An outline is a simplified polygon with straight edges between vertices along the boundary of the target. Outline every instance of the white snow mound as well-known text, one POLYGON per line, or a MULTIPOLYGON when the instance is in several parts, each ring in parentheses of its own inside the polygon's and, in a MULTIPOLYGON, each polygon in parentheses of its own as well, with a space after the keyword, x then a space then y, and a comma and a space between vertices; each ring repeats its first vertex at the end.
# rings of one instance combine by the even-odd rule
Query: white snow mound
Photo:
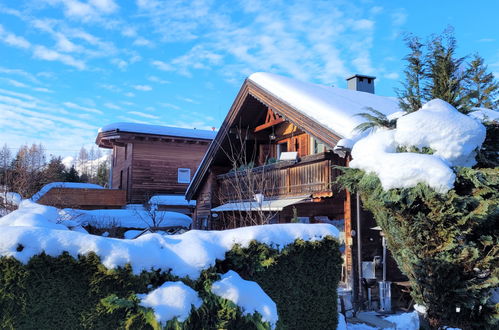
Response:
POLYGON ((0 222, 0 256, 13 257, 25 264, 30 258, 43 252, 55 258, 66 251, 75 258, 79 255, 86 255, 93 252, 99 256, 104 266, 111 269, 130 264, 135 274, 153 269, 172 270, 172 275, 197 279, 202 270, 215 265, 216 259, 224 260, 225 254, 236 244, 246 247, 253 240, 281 249, 299 239, 311 241, 320 240, 327 236, 338 237, 340 232, 333 226, 328 224, 284 224, 257 226, 221 231, 204 231, 192 230, 182 234, 165 236, 158 234, 148 234, 132 240, 110 238, 91 235, 87 233, 69 230, 64 224, 73 225, 75 221, 63 221, 58 224, 59 214, 56 208, 41 205, 28 201, 23 201, 19 209, 2 218, 0 222), (24 247, 21 251, 17 251, 20 244, 24 247))
POLYGON ((380 129, 361 139, 352 147, 352 159, 349 166, 377 174, 384 189, 413 187, 419 183, 425 183, 440 193, 444 193, 453 188, 455 178, 455 174, 451 167, 456 166, 472 166, 476 163, 475 156, 475 150, 479 148, 484 141, 486 132, 484 126, 476 120, 458 112, 455 108, 444 101, 436 99, 427 103, 419 110, 401 117, 397 121, 397 128, 393 130, 386 130, 380 129), (410 147, 413 146, 419 148, 428 147, 435 151, 433 155, 408 152, 397 153, 397 147, 410 147))
POLYGON ((211 290, 214 294, 231 301, 240 307, 244 315, 253 314, 257 312, 262 316, 262 320, 270 323, 271 327, 275 328, 278 318, 277 309, 276 305, 272 300, 256 282, 244 280, 235 272, 231 270, 221 276, 221 280, 214 282, 211 290))
POLYGON ((156 320, 163 325, 165 325, 167 321, 177 318, 178 321, 183 322, 189 317, 193 305, 197 310, 202 304, 202 300, 194 290, 181 282, 166 282, 158 288, 147 294, 138 294, 137 297, 141 300, 140 305, 145 307, 149 307, 153 309, 156 320))

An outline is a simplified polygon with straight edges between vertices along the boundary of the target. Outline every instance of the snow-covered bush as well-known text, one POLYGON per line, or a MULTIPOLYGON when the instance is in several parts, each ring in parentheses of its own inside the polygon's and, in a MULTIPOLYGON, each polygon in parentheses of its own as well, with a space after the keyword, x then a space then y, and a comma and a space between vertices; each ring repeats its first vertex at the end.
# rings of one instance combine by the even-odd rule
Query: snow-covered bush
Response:
MULTIPOLYGON (((412 295, 418 304, 425 306, 427 321, 432 328, 448 325, 463 328, 493 328, 497 326, 497 315, 498 305, 490 299, 492 290, 498 286, 499 252, 499 168, 475 168, 458 166, 482 166, 482 162, 475 161, 476 150, 480 154, 484 137, 485 128, 467 116, 462 114, 441 100, 433 100, 421 109, 400 118, 394 131, 380 130, 358 142, 352 149, 353 168, 346 168, 339 180, 346 188, 360 193, 365 208, 371 211, 385 234, 389 247, 401 270, 411 281, 412 295), (402 148, 418 152, 400 152, 402 148)), ((488 154, 499 149, 491 150, 489 145, 488 154)))
MULTIPOLYGON (((101 237, 73 231, 59 224, 44 222, 42 218, 56 212, 54 208, 39 205, 33 208, 38 220, 31 226, 24 220, 11 217, 11 221, 19 221, 17 225, 0 224, 0 328, 84 328, 99 329, 160 327, 194 329, 259 329, 272 328, 278 315, 258 312, 266 309, 252 305, 246 300, 237 300, 217 289, 212 290, 212 284, 220 280, 220 275, 234 269, 242 278, 231 285, 259 286, 277 305, 280 326, 284 328, 306 327, 327 318, 334 329, 336 322, 336 292, 341 264, 337 240, 330 238, 338 235, 337 229, 329 225, 305 225, 301 224, 257 226, 217 232, 191 231, 181 235, 162 236, 158 234, 148 234, 134 240, 125 240, 101 237), (179 293, 178 299, 170 299, 168 295, 179 293), (248 279, 257 283, 248 284, 248 279), (288 315, 292 313, 308 315, 288 315)), ((30 208, 24 208, 22 215, 26 218, 30 208)))

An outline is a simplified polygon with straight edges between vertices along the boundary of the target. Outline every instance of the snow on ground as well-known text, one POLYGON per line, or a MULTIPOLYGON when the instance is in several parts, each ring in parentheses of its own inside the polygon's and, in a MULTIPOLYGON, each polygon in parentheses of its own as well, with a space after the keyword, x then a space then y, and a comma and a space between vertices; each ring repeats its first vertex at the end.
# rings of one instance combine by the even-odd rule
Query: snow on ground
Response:
POLYGON ((53 182, 46 185, 39 191, 30 198, 34 202, 38 201, 43 195, 53 188, 61 188, 84 189, 104 189, 103 187, 96 184, 85 183, 67 182, 53 182))
POLYGON ((400 111, 397 98, 385 97, 373 94, 346 89, 313 84, 270 73, 259 72, 250 75, 248 79, 279 99, 288 104, 305 115, 330 129, 342 138, 350 138, 355 135, 354 128, 366 120, 356 114, 367 112, 366 107, 371 107, 387 115, 400 111))
POLYGON ((184 195, 155 195, 150 198, 149 203, 150 204, 160 205, 177 206, 196 206, 196 201, 194 200, 188 201, 186 200, 184 195))
POLYGON ((5 203, 8 204, 17 206, 21 203, 22 199, 21 195, 15 192, 7 192, 1 195, 0 194, 0 198, 3 198, 5 203))
POLYGON ((415 312, 409 313, 407 313, 392 315, 384 318, 385 320, 393 323, 396 324, 396 329, 414 330, 418 330, 420 328, 419 325, 419 318, 418 313, 414 311, 415 312))
POLYGON ((278 320, 277 308, 275 303, 272 300, 262 289, 256 282, 243 280, 236 272, 231 270, 221 276, 221 280, 214 282, 211 290, 214 294, 231 301, 240 307, 244 315, 253 314, 257 312, 262 316, 262 320, 270 323, 271 327, 274 328, 278 320))
POLYGON ((142 230, 129 230, 124 233, 124 238, 127 239, 133 239, 143 232, 142 230))
MULTIPOLYGON (((127 228, 147 228, 153 225, 152 217, 150 213, 142 208, 133 208, 129 209, 106 209, 92 210, 70 209, 62 209, 63 218, 72 220, 84 226, 89 224, 96 227, 113 227, 117 226, 127 228)), ((182 213, 165 211, 153 211, 157 223, 159 227, 182 227, 189 228, 192 222, 190 217, 182 213)))
POLYGON ((197 129, 189 129, 185 128, 164 126, 143 124, 126 122, 118 122, 116 123, 109 124, 99 129, 99 132, 104 132, 117 130, 127 132, 160 135, 182 137, 187 137, 212 140, 216 136, 216 131, 197 129))
POLYGON ((193 305, 197 310, 202 304, 202 300, 194 290, 181 282, 166 282, 158 288, 146 294, 137 294, 138 298, 141 300, 140 305, 145 307, 149 307, 153 309, 156 320, 163 325, 168 321, 176 318, 181 322, 185 321, 189 316, 193 305))
POLYGON ((28 200, 22 202, 19 209, 0 219, 0 256, 11 256, 26 264, 30 258, 43 252, 55 257, 66 251, 74 257, 94 252, 101 258, 103 265, 109 268, 124 266, 128 263, 132 266, 134 273, 139 274, 142 270, 161 269, 172 269, 172 274, 182 277, 197 278, 202 270, 214 265, 217 258, 222 260, 227 252, 237 243, 246 248, 253 239, 277 248, 282 248, 298 239, 309 240, 319 240, 327 236, 338 237, 338 231, 334 226, 327 224, 285 224, 258 226, 221 231, 204 231, 192 230, 182 234, 165 236, 158 234, 147 234, 133 240, 126 240, 96 236, 81 232, 68 230, 66 223, 73 225, 74 221, 62 221, 56 208, 37 204, 28 200), (18 251, 20 244, 24 249, 18 251))
POLYGON ((453 188, 455 176, 452 166, 471 166, 475 164, 475 151, 484 141, 486 132, 484 126, 469 116, 460 113, 453 107, 444 101, 437 99, 426 103, 420 110, 398 118, 396 130, 386 130, 380 129, 355 143, 351 153, 353 159, 350 163, 350 167, 357 168, 370 172, 374 172, 380 179, 384 189, 412 187, 419 183, 425 183, 439 192, 444 193, 453 188), (433 155, 408 152, 397 153, 397 147, 411 147, 412 145, 419 148, 428 147, 434 151, 433 155))

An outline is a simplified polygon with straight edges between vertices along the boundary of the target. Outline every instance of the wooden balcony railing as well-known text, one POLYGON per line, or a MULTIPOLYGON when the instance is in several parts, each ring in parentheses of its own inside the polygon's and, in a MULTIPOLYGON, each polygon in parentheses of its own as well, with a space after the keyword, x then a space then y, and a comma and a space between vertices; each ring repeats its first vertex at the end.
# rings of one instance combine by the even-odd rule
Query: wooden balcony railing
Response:
POLYGON ((231 201, 253 199, 254 195, 261 193, 266 197, 264 198, 282 196, 298 196, 321 192, 330 192, 336 171, 332 169, 332 155, 329 153, 322 153, 317 155, 305 156, 298 162, 285 161, 249 169, 241 170, 220 175, 217 176, 218 190, 218 198, 220 203, 225 203, 231 201))

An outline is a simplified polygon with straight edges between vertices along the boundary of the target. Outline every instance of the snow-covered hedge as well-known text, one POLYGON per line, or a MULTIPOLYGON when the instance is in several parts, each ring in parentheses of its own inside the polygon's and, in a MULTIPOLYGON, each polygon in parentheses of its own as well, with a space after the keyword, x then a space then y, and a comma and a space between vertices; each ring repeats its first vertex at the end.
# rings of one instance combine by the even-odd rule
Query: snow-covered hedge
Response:
POLYGON ((193 329, 206 328, 273 328, 277 323, 286 328, 309 326, 310 322, 327 319, 333 329, 336 323, 336 289, 340 274, 341 260, 336 238, 338 233, 334 226, 297 224, 258 226, 225 231, 192 231, 179 235, 148 234, 134 240, 107 238, 72 230, 64 221, 57 223, 47 220, 59 215, 57 209, 32 203, 6 218, 0 224, 0 328, 115 328, 133 325, 140 327, 148 325, 193 329), (249 299, 235 299, 217 284, 211 289, 213 282, 220 283, 220 274, 236 271, 242 278, 231 282, 232 288, 244 292, 250 287, 259 287, 277 306, 277 313, 271 311, 269 302, 249 299))
POLYGON ((431 329, 438 329, 444 325, 468 329, 496 329, 498 325, 497 312, 499 305, 491 296, 498 286, 499 242, 499 169, 497 159, 499 149, 497 124, 484 126, 477 120, 460 113, 453 107, 441 100, 432 100, 417 111, 400 117, 395 130, 379 130, 357 142, 352 149, 352 168, 346 168, 339 180, 347 189, 360 193, 364 207, 373 213, 387 240, 388 246, 402 271, 411 281, 411 294, 417 304, 425 307, 425 318, 431 329))

